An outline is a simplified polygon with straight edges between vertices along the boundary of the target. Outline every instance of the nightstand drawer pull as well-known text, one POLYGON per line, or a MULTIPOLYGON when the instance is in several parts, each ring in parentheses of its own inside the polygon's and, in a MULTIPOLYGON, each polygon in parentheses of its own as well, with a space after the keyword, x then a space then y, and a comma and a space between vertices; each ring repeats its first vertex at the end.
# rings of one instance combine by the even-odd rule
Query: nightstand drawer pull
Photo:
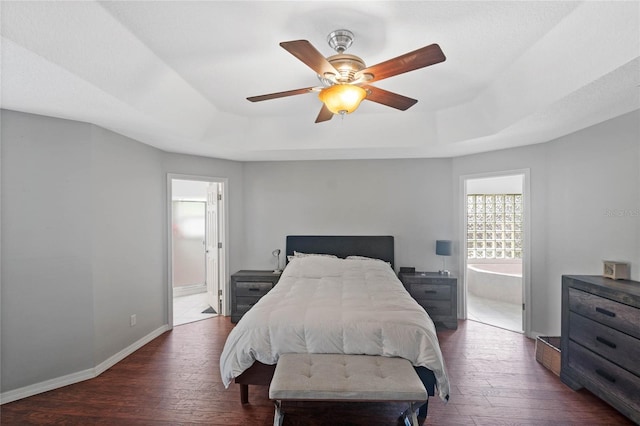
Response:
POLYGON ((605 309, 598 307, 596 307, 595 310, 600 313, 610 317, 615 317, 616 315, 615 313, 605 309))
POLYGON ((615 343, 611 342, 608 340, 597 335, 596 340, 599 342, 604 344, 605 345, 615 349, 617 346, 615 343))
POLYGON ((424 293, 427 294, 436 294, 439 292, 436 290, 424 290, 424 293))
POLYGON ((253 287, 251 288, 249 288, 248 291, 255 292, 257 292, 261 291, 261 288, 253 287))
POLYGON ((615 383, 616 381, 615 377, 614 377, 608 373, 600 369, 596 369, 595 372, 602 377, 608 381, 612 383, 615 383))

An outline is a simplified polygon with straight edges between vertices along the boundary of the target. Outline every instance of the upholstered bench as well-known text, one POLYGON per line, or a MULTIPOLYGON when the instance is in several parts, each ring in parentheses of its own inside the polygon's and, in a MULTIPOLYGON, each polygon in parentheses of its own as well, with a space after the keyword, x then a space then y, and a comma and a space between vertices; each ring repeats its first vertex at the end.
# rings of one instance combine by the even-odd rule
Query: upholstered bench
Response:
POLYGON ((284 416, 282 401, 323 401, 382 402, 408 402, 410 407, 402 414, 411 421, 413 425, 417 425, 416 409, 429 399, 424 386, 410 362, 404 359, 379 356, 330 354, 283 354, 279 358, 269 390, 269 396, 275 404, 274 426, 281 426, 284 416))

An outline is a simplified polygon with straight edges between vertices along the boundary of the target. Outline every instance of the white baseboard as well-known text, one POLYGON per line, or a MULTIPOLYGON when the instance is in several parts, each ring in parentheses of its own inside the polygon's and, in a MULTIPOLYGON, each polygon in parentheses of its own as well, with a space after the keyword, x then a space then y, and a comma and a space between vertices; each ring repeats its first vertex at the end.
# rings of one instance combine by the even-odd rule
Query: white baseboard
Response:
POLYGON ((206 285, 202 284, 197 284, 195 285, 176 287, 173 288, 173 297, 178 297, 201 293, 205 293, 207 290, 206 285))
POLYGON ((93 368, 88 369, 52 379, 6 392, 0 393, 0 405, 66 386, 72 384, 91 379, 96 377, 128 356, 165 332, 169 330, 169 325, 163 325, 119 352, 115 354, 93 368))
POLYGON ((128 356, 165 332, 169 330, 169 325, 164 325, 135 342, 131 345, 110 357, 106 360, 99 364, 94 369, 94 377, 96 377, 128 356))
POLYGON ((38 383, 2 393, 0 395, 0 404, 4 404, 45 392, 65 386, 76 383, 96 377, 94 373, 94 368, 84 370, 38 383))
POLYGON ((530 334, 526 337, 528 337, 534 340, 537 340, 538 337, 542 336, 546 335, 545 334, 535 331, 532 330, 530 334))

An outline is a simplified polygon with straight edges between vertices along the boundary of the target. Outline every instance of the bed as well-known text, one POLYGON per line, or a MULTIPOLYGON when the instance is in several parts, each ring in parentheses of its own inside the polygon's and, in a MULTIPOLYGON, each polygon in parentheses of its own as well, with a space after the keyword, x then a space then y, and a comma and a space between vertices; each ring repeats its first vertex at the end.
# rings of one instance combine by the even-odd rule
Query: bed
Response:
POLYGON ((377 355, 406 358, 412 363, 430 395, 438 394, 441 399, 448 400, 449 382, 433 323, 425 311, 406 291, 393 271, 394 243, 392 236, 288 236, 286 250, 288 263, 277 285, 254 306, 238 323, 229 335, 221 355, 220 368, 223 383, 227 387, 233 382, 241 385, 241 402, 248 403, 248 385, 269 385, 280 353, 337 353, 377 355))

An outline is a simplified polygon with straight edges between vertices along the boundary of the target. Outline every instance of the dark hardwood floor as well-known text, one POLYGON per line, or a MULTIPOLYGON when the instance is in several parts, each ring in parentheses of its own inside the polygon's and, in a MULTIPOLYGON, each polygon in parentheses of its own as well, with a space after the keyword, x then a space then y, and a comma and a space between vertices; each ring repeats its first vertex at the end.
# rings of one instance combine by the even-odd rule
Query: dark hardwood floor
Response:
MULTIPOLYGON (((197 424, 220 425, 272 425, 274 410, 266 388, 250 387, 250 404, 242 406, 239 401, 239 390, 236 384, 227 389, 222 385, 218 366, 220 353, 227 335, 233 326, 228 317, 218 317, 180 326, 148 344, 97 378, 0 406, 1 425, 58 424, 87 425, 176 425, 197 424)), ((633 423, 587 391, 574 392, 560 382, 559 378, 535 361, 534 342, 519 334, 469 321, 461 321, 458 330, 440 332, 439 337, 452 385, 450 402, 446 405, 436 397, 431 399, 427 424, 438 425, 623 425, 633 423)), ((405 407, 394 404, 325 404, 298 404, 288 407, 284 425, 395 425, 397 416, 405 407)))

